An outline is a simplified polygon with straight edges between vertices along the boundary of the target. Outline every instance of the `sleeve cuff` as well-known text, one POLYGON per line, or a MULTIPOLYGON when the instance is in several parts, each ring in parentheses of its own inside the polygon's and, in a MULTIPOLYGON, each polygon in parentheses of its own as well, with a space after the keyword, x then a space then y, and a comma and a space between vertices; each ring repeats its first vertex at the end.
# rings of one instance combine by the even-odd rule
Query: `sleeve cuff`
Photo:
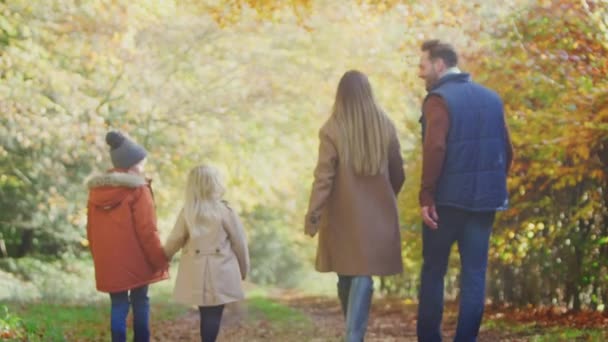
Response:
POLYGON ((429 206, 431 206, 435 204, 434 200, 433 195, 427 192, 423 191, 421 191, 419 195, 419 201, 420 207, 429 206))

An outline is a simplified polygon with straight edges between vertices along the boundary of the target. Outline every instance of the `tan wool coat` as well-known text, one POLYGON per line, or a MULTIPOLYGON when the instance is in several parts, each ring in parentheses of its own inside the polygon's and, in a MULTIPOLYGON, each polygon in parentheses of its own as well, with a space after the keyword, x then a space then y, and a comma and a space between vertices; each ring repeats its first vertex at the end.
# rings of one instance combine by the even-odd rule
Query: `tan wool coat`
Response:
POLYGON ((391 275, 401 273, 403 269, 401 254, 401 245, 396 197, 405 179, 399 141, 395 131, 390 143, 386 165, 379 174, 371 176, 356 175, 351 166, 340 163, 337 146, 338 130, 329 120, 321 129, 319 133, 320 142, 318 160, 314 173, 314 178, 304 230, 309 234, 319 233, 316 263, 316 269, 321 272, 335 272, 342 275, 391 275))
POLYGON ((183 248, 178 270, 174 291, 174 299, 178 302, 188 305, 205 306, 212 306, 224 304, 244 299, 244 293, 241 281, 246 278, 249 268, 249 256, 245 232, 242 224, 237 214, 229 206, 223 206, 221 223, 211 227, 206 227, 200 235, 191 239, 187 225, 181 211, 175 225, 164 246, 165 253, 169 259, 179 250, 183 248))

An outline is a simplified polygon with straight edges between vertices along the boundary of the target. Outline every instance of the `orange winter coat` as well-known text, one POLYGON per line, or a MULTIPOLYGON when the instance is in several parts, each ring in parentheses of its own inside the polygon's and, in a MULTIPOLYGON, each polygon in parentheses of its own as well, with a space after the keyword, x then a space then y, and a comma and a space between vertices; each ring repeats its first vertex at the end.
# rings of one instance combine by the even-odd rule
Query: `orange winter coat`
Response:
POLYGON ((87 184, 89 188, 87 234, 89 245, 94 261, 97 291, 105 292, 119 292, 135 288, 168 278, 168 265, 157 230, 155 209, 151 189, 147 181, 143 176, 112 170, 105 174, 93 177, 87 184))

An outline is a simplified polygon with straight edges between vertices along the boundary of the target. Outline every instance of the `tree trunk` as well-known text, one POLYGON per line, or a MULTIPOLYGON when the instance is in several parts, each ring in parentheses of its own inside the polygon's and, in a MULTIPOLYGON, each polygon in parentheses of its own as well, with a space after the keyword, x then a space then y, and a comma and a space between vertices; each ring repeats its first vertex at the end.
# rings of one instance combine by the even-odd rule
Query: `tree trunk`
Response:
POLYGON ((504 300, 510 304, 514 303, 515 299, 515 278, 513 272, 510 265, 508 265, 503 268, 503 277, 504 281, 503 286, 504 300))
POLYGON ((8 257, 8 251, 7 253, 5 242, 3 238, 0 238, 0 258, 4 258, 8 257))
MULTIPOLYGON (((580 271, 579 267, 578 260, 574 260, 576 261, 572 267, 572 272, 569 274, 567 283, 566 284, 566 294, 567 302, 572 304, 571 310, 575 312, 579 312, 581 308, 580 291, 580 271)), ((574 258, 578 259, 576 253, 574 258)))
POLYGON ((602 289, 602 296, 601 294, 602 300, 603 305, 604 303, 604 308, 603 312, 604 316, 608 317, 608 287, 606 287, 602 289))
POLYGON ((386 294, 386 290, 387 290, 385 277, 379 277, 380 281, 379 291, 384 294, 386 294))
POLYGON ((566 297, 568 302, 572 301, 572 311, 577 312, 581 310, 580 290, 581 286, 580 285, 580 272, 577 253, 573 256, 577 259, 572 267, 572 271, 569 276, 566 286, 566 297))
MULTIPOLYGON (((603 314, 608 318, 608 266, 605 264, 600 266, 600 275, 599 279, 604 279, 599 282, 599 290, 600 294, 601 302, 604 306, 603 314)), ((603 214, 602 218, 600 236, 608 236, 608 214, 603 214)), ((604 244, 604 245, 600 247, 600 251, 599 260, 608 260, 608 244, 604 244)), ((608 213, 608 209, 606 207, 608 203, 604 202, 604 212, 608 213)), ((608 190, 608 185, 604 189, 608 190)))
POLYGON ((490 276, 487 282, 488 291, 487 291, 492 303, 492 306, 496 307, 501 301, 500 295, 501 291, 500 287, 502 283, 500 279, 497 275, 500 274, 501 270, 504 266, 500 265, 497 265, 492 268, 490 276))
POLYGON ((23 257, 32 250, 33 246, 33 242, 34 232, 32 229, 23 229, 21 233, 21 242, 18 248, 16 255, 17 259, 23 257))
POLYGON ((526 267, 527 271, 523 274, 524 280, 526 295, 521 297, 525 298, 525 304, 538 305, 540 301, 541 297, 540 293, 541 289, 540 280, 538 276, 540 273, 540 271, 536 265, 530 265, 526 267))
POLYGON ((581 309, 580 290, 580 289, 577 285, 575 288, 573 300, 573 306, 572 310, 575 312, 579 312, 581 309))

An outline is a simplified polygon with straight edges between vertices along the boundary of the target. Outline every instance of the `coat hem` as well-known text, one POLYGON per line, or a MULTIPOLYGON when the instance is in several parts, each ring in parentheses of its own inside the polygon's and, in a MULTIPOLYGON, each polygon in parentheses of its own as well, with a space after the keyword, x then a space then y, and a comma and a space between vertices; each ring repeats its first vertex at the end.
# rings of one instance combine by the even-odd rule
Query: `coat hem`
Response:
POLYGON ((403 273, 403 269, 397 271, 377 272, 371 272, 367 273, 363 272, 341 272, 337 270, 334 269, 324 268, 323 269, 316 267, 315 270, 321 273, 334 273, 342 275, 359 276, 393 276, 398 275, 403 273))
POLYGON ((168 274, 164 274, 164 275, 157 278, 136 283, 133 285, 125 286, 116 288, 96 287, 99 292, 110 293, 114 293, 126 291, 147 285, 150 285, 154 283, 169 279, 169 278, 168 274))
POLYGON ((447 202, 441 201, 442 202, 435 201, 435 207, 439 206, 452 207, 468 211, 475 212, 483 212, 500 211, 504 211, 509 209, 508 204, 504 204, 497 207, 486 207, 478 208, 464 205, 451 202, 447 202))
POLYGON ((223 301, 211 302, 199 303, 201 302, 182 300, 183 299, 178 299, 174 297, 174 301, 177 303, 188 306, 211 306, 224 305, 241 301, 245 300, 245 298, 225 300, 223 301))

